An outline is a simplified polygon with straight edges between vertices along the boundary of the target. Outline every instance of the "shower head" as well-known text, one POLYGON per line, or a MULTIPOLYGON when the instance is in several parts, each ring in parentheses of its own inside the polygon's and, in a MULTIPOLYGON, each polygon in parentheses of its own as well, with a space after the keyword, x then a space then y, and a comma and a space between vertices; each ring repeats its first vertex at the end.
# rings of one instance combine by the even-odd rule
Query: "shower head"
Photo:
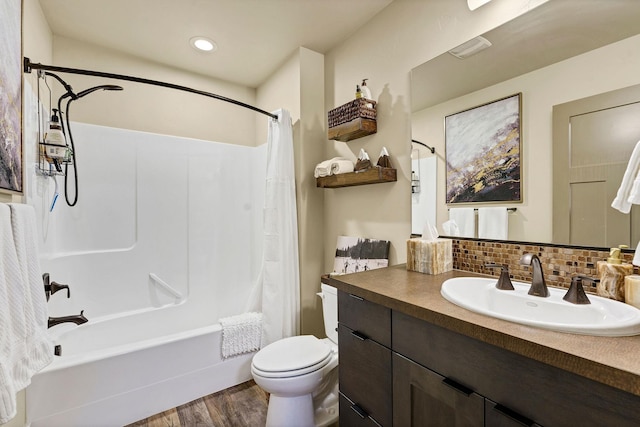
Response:
POLYGON ((123 87, 116 85, 99 85, 101 86, 96 86, 82 91, 77 94, 75 99, 77 99, 85 96, 95 91, 100 90, 105 90, 118 91, 123 90, 123 87))

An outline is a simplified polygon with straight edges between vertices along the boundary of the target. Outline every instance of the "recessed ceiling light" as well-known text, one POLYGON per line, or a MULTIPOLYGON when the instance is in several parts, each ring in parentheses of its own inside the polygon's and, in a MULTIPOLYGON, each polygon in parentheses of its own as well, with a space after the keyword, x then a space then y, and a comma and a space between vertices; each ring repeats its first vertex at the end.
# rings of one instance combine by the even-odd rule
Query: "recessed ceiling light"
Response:
POLYGON ((200 51, 208 52, 212 52, 216 50, 217 46, 215 42, 210 39, 200 36, 195 37, 191 37, 190 42, 191 46, 200 51))

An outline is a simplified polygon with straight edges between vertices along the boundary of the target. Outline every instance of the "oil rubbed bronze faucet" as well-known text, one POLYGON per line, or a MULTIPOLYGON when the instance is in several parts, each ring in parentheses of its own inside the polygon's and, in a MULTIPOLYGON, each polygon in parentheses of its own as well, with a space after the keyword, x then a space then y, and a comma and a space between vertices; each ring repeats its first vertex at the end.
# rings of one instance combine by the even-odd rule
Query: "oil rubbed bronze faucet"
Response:
POLYGON ((80 325, 87 322, 88 320, 83 314, 84 310, 83 309, 79 315, 74 315, 58 317, 48 317, 48 329, 56 325, 63 323, 74 323, 80 325))
POLYGON ((548 297, 550 294, 545 281, 540 260, 536 254, 526 253, 521 256, 520 263, 522 265, 530 265, 532 268, 532 284, 528 294, 530 295, 542 297, 548 297))

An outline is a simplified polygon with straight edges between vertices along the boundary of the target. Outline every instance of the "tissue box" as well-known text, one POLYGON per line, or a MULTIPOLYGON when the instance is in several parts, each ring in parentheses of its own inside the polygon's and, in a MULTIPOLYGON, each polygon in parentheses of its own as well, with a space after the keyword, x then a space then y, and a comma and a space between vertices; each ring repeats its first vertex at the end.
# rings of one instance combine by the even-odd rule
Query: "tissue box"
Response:
POLYGON ((453 270, 452 239, 446 239, 424 240, 419 238, 407 239, 407 261, 406 266, 407 270, 430 274, 440 274, 453 270))

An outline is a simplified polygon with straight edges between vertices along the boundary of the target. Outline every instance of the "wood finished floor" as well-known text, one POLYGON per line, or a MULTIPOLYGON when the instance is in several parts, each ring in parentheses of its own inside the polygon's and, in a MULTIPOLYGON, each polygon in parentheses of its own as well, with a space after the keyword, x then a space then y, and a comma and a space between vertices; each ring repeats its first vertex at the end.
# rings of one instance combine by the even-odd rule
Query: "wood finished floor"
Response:
POLYGON ((249 381, 225 390, 212 394, 129 425, 124 427, 259 427, 265 425, 268 402, 268 395, 253 381, 249 381))

